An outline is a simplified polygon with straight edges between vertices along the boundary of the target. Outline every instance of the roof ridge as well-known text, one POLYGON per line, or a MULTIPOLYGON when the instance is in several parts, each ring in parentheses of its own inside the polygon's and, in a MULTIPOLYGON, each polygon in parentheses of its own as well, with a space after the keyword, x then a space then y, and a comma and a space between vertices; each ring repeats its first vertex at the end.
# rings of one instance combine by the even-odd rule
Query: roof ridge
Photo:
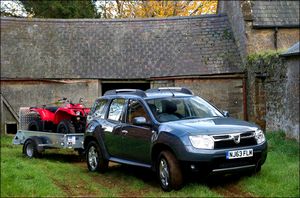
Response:
POLYGON ((27 18, 7 17, 1 17, 1 21, 10 21, 31 22, 126 22, 153 21, 163 21, 182 20, 191 19, 210 18, 225 17, 228 15, 224 14, 204 14, 206 15, 190 16, 175 16, 171 17, 153 18, 134 18, 114 19, 89 19, 65 19, 45 18, 27 18))

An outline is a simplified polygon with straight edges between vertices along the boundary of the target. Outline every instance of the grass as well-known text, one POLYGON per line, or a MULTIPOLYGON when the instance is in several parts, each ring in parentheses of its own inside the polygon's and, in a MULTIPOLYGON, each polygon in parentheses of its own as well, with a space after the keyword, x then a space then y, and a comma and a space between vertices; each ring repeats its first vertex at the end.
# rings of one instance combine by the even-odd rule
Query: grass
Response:
POLYGON ((257 176, 253 177, 244 178, 239 184, 244 187, 245 190, 254 194, 265 197, 299 197, 299 144, 292 140, 286 140, 284 133, 267 133, 268 143, 268 156, 267 161, 263 167, 261 172, 257 176))
POLYGON ((74 151, 68 150, 47 150, 43 158, 39 159, 28 159, 21 154, 22 146, 18 146, 12 145, 12 136, 1 136, 1 192, 0 197, 7 197, 11 196, 24 197, 32 196, 36 197, 51 196, 55 197, 60 196, 66 197, 71 196, 96 196, 113 197, 117 196, 132 197, 137 196, 154 197, 220 197, 237 195, 238 196, 281 197, 299 197, 299 144, 292 140, 286 140, 283 133, 268 133, 269 151, 267 161, 263 166, 261 172, 252 176, 241 176, 222 181, 197 181, 188 182, 182 190, 166 193, 161 190, 152 172, 147 170, 134 167, 123 166, 112 164, 108 172, 104 174, 94 173, 88 172, 85 163, 74 151))

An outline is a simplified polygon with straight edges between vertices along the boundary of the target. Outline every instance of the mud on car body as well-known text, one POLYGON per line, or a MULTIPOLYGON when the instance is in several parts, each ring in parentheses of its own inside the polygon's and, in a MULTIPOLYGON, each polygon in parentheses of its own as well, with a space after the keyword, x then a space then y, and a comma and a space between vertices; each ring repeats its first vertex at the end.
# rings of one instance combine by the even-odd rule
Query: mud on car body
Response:
POLYGON ((88 124, 85 134, 84 146, 86 150, 87 164, 89 170, 104 172, 108 167, 108 161, 150 168, 157 173, 162 189, 166 191, 181 189, 186 171, 199 172, 211 174, 218 173, 231 173, 239 171, 259 172, 267 156, 267 143, 263 131, 257 126, 248 122, 228 117, 212 105, 192 93, 188 88, 166 88, 151 89, 146 91, 125 89, 108 91, 104 95, 96 100, 88 117, 88 124))

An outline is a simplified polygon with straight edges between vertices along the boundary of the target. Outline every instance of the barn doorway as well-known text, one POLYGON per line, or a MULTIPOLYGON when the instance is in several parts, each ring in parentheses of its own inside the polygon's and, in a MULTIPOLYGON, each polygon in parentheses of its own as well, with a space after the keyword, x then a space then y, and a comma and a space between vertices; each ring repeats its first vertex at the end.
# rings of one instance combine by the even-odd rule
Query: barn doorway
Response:
POLYGON ((5 129, 5 133, 8 134, 16 134, 17 132, 17 123, 13 122, 8 122, 7 124, 6 122, 5 129))
POLYGON ((144 81, 131 81, 121 82, 118 81, 114 82, 102 82, 102 96, 106 91, 114 89, 140 89, 146 91, 144 90, 150 89, 150 82, 144 81))

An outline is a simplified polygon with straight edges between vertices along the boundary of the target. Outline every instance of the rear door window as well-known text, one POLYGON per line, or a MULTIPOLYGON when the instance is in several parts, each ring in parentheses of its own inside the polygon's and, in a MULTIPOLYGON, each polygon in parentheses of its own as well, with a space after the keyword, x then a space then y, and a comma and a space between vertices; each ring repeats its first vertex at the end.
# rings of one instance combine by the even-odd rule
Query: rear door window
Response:
POLYGON ((122 116, 124 111, 126 102, 125 99, 119 98, 115 99, 114 99, 111 104, 109 109, 108 118, 109 120, 120 121, 122 120, 122 116))
POLYGON ((105 114, 105 109, 107 108, 105 108, 108 101, 109 100, 104 99, 100 99, 96 101, 92 109, 92 114, 90 114, 94 117, 104 118, 105 114))

